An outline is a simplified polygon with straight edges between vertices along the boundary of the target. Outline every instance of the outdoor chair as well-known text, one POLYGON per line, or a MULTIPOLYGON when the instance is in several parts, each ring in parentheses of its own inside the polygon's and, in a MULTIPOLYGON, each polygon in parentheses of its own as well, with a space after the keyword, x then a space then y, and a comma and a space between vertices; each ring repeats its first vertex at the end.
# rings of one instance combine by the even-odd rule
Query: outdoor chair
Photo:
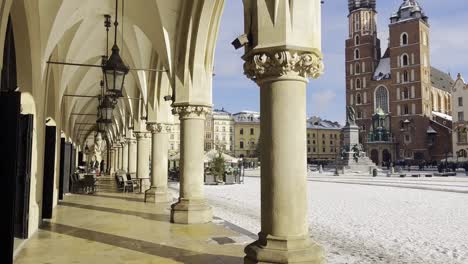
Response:
POLYGON ((127 173, 126 176, 127 181, 126 179, 124 186, 124 192, 127 191, 131 190, 133 192, 140 187, 140 184, 138 179, 132 179, 131 174, 127 173))
POLYGON ((125 182, 123 176, 119 175, 115 175, 115 176, 117 191, 122 191, 122 193, 125 189, 125 182))
POLYGON ((95 193, 96 191, 96 181, 95 176, 91 174, 86 174, 88 175, 85 175, 83 180, 84 190, 87 193, 95 193))

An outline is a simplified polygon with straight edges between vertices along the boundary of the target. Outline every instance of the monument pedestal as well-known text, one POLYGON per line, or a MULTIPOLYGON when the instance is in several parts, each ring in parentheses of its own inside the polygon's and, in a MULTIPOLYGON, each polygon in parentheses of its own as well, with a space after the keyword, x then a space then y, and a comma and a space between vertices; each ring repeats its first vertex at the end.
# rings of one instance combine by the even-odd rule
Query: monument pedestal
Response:
POLYGON ((359 127, 356 125, 347 123, 345 127, 343 128, 344 142, 341 155, 341 159, 338 163, 338 167, 345 173, 359 173, 372 174, 372 170, 378 167, 371 161, 362 148, 362 146, 359 142, 359 127))

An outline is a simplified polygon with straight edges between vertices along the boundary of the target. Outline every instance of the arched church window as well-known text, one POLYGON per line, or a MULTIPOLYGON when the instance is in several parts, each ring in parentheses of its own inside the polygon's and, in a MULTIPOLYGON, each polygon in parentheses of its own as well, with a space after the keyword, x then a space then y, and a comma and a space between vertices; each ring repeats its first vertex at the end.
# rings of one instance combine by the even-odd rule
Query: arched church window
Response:
POLYGON ((354 57, 355 55, 355 59, 360 59, 360 53, 359 49, 356 49, 355 52, 354 57))
POLYGON ((376 89, 375 96, 376 108, 380 108, 386 113, 390 112, 389 111, 388 102, 388 90, 383 86, 381 86, 376 89))
POLYGON ((356 63, 355 69, 355 73, 358 74, 362 73, 361 72, 361 68, 359 63, 356 63))
POLYGON ((401 65, 404 66, 408 66, 409 64, 409 56, 407 54, 403 54, 401 58, 401 65))
POLYGON ((403 91, 403 99, 408 99, 409 97, 409 90, 406 86, 403 91))
POLYGON ((401 46, 408 45, 408 34, 405 32, 401 34, 401 46))
POLYGON ((361 81, 358 77, 358 79, 356 79, 356 89, 361 89, 361 81))
POLYGON ((355 40, 355 45, 360 45, 360 39, 359 35, 356 35, 355 40))
POLYGON ((409 82, 409 76, 408 71, 405 70, 403 73, 403 81, 404 83, 409 82))
POLYGON ((361 94, 359 93, 357 93, 356 98, 356 104, 360 105, 362 101, 361 100, 361 94))
POLYGON ((404 105, 404 109, 403 113, 404 115, 408 115, 409 113, 409 108, 408 104, 406 104, 404 105))

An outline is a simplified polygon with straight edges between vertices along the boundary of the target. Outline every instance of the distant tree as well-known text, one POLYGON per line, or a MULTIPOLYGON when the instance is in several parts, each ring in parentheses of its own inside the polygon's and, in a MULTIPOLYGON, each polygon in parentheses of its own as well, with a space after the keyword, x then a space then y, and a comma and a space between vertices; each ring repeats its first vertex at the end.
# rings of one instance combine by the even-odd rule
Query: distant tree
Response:
POLYGON ((256 145, 255 151, 254 153, 255 157, 260 158, 261 150, 261 136, 260 134, 258 141, 256 145))
POLYGON ((222 182, 223 180, 224 173, 225 169, 225 165, 224 167, 225 162, 224 158, 222 155, 221 151, 220 150, 218 153, 218 156, 213 159, 212 164, 212 172, 215 176, 218 182, 222 182))

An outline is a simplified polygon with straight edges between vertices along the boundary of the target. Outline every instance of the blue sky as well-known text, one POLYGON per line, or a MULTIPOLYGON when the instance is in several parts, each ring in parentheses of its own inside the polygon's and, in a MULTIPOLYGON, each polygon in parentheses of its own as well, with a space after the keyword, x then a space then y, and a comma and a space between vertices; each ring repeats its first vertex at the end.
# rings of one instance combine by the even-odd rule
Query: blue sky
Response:
MULTIPOLYGON (((307 116, 317 115, 327 119, 343 123, 345 116, 345 86, 344 63, 344 43, 348 33, 347 20, 347 0, 326 0, 322 8, 322 51, 324 55, 325 73, 320 79, 310 81, 307 94, 307 116)), ((213 101, 216 109, 223 107, 228 111, 235 113, 242 110, 250 110, 259 111, 259 90, 257 86, 243 75, 242 60, 243 49, 235 50, 231 45, 232 40, 243 33, 243 6, 241 0, 225 0, 225 8, 221 23, 216 52, 215 63, 215 75, 213 81, 213 101)), ((418 0, 428 17, 431 28, 430 42, 431 48, 431 65, 443 71, 450 72, 454 77, 459 72, 468 77, 468 13, 467 0, 418 0)), ((378 22, 379 37, 382 43, 382 54, 385 50, 388 36, 388 23, 391 13, 397 10, 403 0, 377 0, 378 22)))

